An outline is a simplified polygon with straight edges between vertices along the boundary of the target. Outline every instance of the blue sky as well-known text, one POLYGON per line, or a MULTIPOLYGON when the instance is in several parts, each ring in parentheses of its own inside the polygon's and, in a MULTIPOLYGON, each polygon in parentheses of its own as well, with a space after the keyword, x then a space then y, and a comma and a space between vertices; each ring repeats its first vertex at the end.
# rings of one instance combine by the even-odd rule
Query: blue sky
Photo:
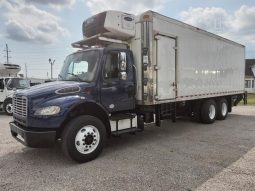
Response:
POLYGON ((20 0, 0 0, 0 63, 7 62, 4 53, 5 45, 7 42, 11 51, 10 56, 10 62, 21 65, 23 69, 26 62, 28 73, 28 77, 34 77, 47 78, 47 71, 50 77, 50 65, 48 61, 49 58, 56 60, 53 69, 53 76, 56 77, 60 70, 65 56, 75 51, 71 47, 71 43, 82 39, 82 31, 81 26, 83 21, 90 16, 94 14, 108 9, 124 11, 129 13, 138 14, 149 9, 159 12, 165 15, 188 23, 225 37, 243 44, 246 46, 246 58, 255 58, 255 4, 254 0, 174 0, 130 0, 128 1, 118 0, 20 0))

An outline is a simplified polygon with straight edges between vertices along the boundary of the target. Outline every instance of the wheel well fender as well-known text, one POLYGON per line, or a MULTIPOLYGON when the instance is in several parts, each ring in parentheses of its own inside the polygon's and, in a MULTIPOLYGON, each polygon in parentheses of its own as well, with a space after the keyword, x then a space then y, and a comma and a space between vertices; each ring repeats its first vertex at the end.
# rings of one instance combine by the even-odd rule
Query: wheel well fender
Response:
POLYGON ((3 105, 7 104, 5 103, 10 100, 12 103, 12 98, 10 97, 8 97, 4 100, 3 105))
POLYGON ((88 115, 96 117, 101 120, 104 125, 105 125, 106 131, 108 136, 110 136, 111 132, 111 128, 109 119, 109 115, 107 111, 100 105, 94 102, 82 102, 84 103, 79 103, 73 106, 66 115, 65 119, 61 126, 60 131, 61 132, 57 132, 57 136, 60 137, 62 132, 65 127, 67 123, 76 117, 82 115, 88 115))

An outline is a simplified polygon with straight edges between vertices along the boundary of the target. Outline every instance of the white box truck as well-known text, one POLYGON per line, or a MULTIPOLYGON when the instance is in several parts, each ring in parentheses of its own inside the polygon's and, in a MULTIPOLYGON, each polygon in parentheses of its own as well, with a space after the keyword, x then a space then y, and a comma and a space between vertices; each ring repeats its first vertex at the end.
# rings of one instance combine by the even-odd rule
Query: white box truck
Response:
POLYGON ((18 73, 21 69, 19 65, 13 64, 1 64, 0 62, 0 109, 4 111, 7 115, 12 115, 12 99, 13 93, 17 90, 28 88, 30 86, 29 81, 18 77, 18 73))
POLYGON ((159 126, 162 119, 169 119, 176 120, 176 116, 187 115, 196 120, 208 124, 213 123, 215 119, 224 120, 234 105, 243 99, 244 87, 245 47, 237 43, 152 11, 148 11, 137 16, 118 11, 105 11, 85 20, 82 26, 84 39, 72 44, 72 46, 81 49, 67 57, 59 76, 59 81, 36 86, 26 90, 17 92, 14 97, 14 121, 10 123, 11 132, 14 137, 24 144, 31 147, 53 146, 56 140, 61 139, 63 152, 77 162, 85 162, 96 158, 103 148, 106 137, 144 130, 144 123, 154 123, 159 126))

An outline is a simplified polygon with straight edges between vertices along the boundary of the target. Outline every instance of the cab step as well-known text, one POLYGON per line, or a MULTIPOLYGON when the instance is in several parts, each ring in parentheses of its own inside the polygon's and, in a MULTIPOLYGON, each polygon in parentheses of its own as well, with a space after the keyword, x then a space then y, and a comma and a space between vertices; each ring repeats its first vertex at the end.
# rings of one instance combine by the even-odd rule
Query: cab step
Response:
POLYGON ((116 131, 113 131, 112 134, 114 136, 119 136, 119 135, 128 133, 132 134, 137 132, 141 132, 142 130, 138 128, 134 127, 132 128, 124 129, 116 131))
POLYGON ((120 114, 115 114, 110 117, 111 132, 113 136, 118 136, 122 134, 128 133, 133 134, 136 132, 142 131, 144 129, 138 128, 137 127, 138 123, 137 119, 137 115, 133 113, 124 113, 120 114))
POLYGON ((123 114, 115 114, 110 117, 110 120, 113 121, 117 121, 125 119, 132 119, 136 117, 136 114, 130 113, 125 113, 123 114))

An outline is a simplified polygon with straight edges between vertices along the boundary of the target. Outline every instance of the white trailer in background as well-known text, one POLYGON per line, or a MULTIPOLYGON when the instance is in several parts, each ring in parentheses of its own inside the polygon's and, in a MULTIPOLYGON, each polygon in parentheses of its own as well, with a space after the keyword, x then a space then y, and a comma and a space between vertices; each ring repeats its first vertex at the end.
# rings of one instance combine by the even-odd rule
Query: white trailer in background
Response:
POLYGON ((19 77, 16 76, 18 76, 18 72, 20 72, 21 68, 19 65, 13 64, 0 64, 0 109, 1 109, 8 115, 12 115, 12 98, 13 94, 16 90, 23 89, 29 87, 29 81, 26 80, 19 77))
POLYGON ((18 73, 19 71, 20 73, 21 67, 19 65, 13 64, 4 64, 0 63, 0 76, 3 77, 17 77, 18 73))

